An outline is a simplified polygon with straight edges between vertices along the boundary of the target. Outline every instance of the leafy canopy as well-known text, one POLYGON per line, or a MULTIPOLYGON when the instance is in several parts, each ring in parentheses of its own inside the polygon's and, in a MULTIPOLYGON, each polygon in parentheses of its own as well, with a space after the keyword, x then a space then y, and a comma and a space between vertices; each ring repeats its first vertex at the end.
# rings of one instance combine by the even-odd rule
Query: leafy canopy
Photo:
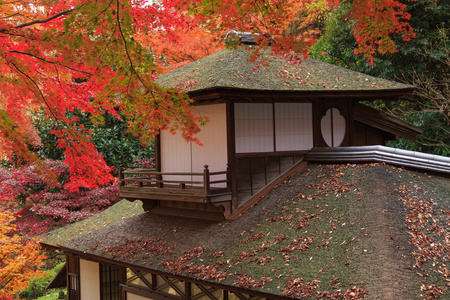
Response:
MULTIPOLYGON (((145 0, 71 0, 65 1, 47 0, 17 1, 7 0, 0 3, 0 158, 10 159, 15 156, 25 163, 35 162, 39 159, 31 149, 42 143, 32 122, 38 110, 60 127, 49 132, 57 138, 57 147, 62 150, 71 175, 68 187, 72 190, 92 188, 112 181, 111 170, 93 143, 92 132, 79 122, 76 114, 67 113, 77 111, 90 115, 93 124, 103 124, 105 112, 119 119, 118 111, 127 119, 129 131, 140 138, 142 143, 148 144, 161 129, 177 131, 187 140, 197 141, 195 136, 204 120, 195 116, 190 107, 191 100, 178 90, 165 89, 153 83, 162 62, 160 54, 172 54, 174 50, 143 43, 143 36, 159 35, 165 37, 158 42, 185 47, 189 40, 181 38, 187 31, 194 39, 202 35, 194 31, 200 29, 207 32, 207 38, 214 37, 219 41, 229 29, 260 33, 259 42, 264 46, 271 42, 275 52, 292 51, 306 55, 309 46, 314 43, 318 35, 313 29, 317 21, 305 18, 310 10, 319 16, 317 7, 336 7, 340 1, 332 0, 222 0, 197 0, 193 1, 165 0, 152 4, 145 0), (293 24, 301 25, 296 29, 293 24)), ((372 59, 374 52, 386 53, 396 51, 389 34, 402 32, 406 40, 414 36, 408 23, 409 15, 403 11, 404 6, 395 0, 355 1, 351 5, 351 17, 359 24, 353 34, 357 37, 357 50, 372 59)))

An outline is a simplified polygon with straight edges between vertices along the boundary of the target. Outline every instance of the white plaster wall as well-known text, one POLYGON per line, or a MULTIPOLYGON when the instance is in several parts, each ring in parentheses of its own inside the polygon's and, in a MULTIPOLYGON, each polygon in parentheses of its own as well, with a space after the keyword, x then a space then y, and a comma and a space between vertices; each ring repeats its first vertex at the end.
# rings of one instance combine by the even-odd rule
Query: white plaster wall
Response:
POLYGON ((276 145, 276 151, 286 151, 309 150, 313 147, 313 133, 312 110, 312 103, 275 103, 275 123, 276 145))
MULTIPOLYGON (((187 142, 181 137, 179 133, 173 134, 168 131, 162 131, 160 136, 161 144, 161 172, 191 172, 191 144, 187 142)), ((165 180, 187 181, 191 181, 193 179, 189 176, 171 176, 167 175, 162 178, 165 180)))
MULTIPOLYGON (((215 105, 208 105, 196 107, 194 109, 195 114, 199 116, 207 116, 210 120, 201 130, 197 136, 203 146, 191 142, 187 143, 179 134, 174 135, 167 131, 161 131, 161 168, 162 172, 203 172, 204 166, 207 163, 211 172, 220 171, 225 171, 227 166, 227 141, 226 118, 226 104, 217 104, 215 105)), ((170 180, 187 180, 202 181, 201 177, 192 178, 188 176, 167 176, 163 179, 170 180)), ((218 180, 219 177, 215 177, 211 180, 218 180)))
MULTIPOLYGON (((216 105, 208 105, 195 107, 195 113, 199 116, 207 116, 210 120, 205 127, 204 126, 198 136, 199 140, 203 143, 203 146, 199 146, 198 144, 192 143, 192 172, 203 172, 204 166, 206 163, 208 165, 211 172, 225 171, 227 167, 227 143, 226 104, 218 104, 216 105)), ((226 175, 219 175, 211 177, 211 181, 225 179, 226 175)), ((219 185, 215 185, 215 187, 223 187, 227 185, 224 183, 219 185)))
POLYGON ((235 103, 235 121, 236 153, 268 152, 274 152, 273 137, 274 134, 273 129, 273 103, 235 103))
POLYGON ((98 263, 81 259, 80 260, 80 300, 100 300, 100 284, 99 265, 98 263))

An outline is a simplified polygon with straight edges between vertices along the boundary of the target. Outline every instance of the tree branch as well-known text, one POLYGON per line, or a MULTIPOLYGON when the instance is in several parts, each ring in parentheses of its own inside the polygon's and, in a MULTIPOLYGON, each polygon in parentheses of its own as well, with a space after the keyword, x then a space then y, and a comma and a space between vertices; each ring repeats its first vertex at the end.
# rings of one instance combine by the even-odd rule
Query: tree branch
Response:
POLYGON ((27 74, 21 70, 19 68, 14 62, 10 61, 10 62, 18 72, 28 79, 34 86, 37 90, 41 97, 44 103, 47 107, 50 113, 51 113, 55 120, 58 120, 52 109, 46 99, 43 93, 36 82, 27 74))
POLYGON ((74 7, 73 9, 71 9, 64 11, 61 12, 48 18, 40 20, 37 20, 21 24, 14 27, 15 28, 17 29, 26 27, 37 24, 46 23, 52 20, 64 15, 68 15, 72 13, 75 9, 74 7))
POLYGON ((124 43, 124 47, 126 55, 130 64, 131 71, 135 74, 138 79, 146 89, 152 96, 156 103, 156 98, 154 94, 154 91, 150 89, 142 79, 136 70, 134 66, 133 61, 130 55, 128 48, 126 39, 122 30, 119 13, 120 9, 119 1, 117 0, 117 11, 116 16, 119 32, 121 36, 124 43))
POLYGON ((54 64, 62 66, 71 70, 77 72, 83 73, 87 75, 93 75, 90 73, 82 70, 78 70, 66 65, 56 62, 51 61, 38 56, 34 55, 30 53, 20 51, 16 50, 11 50, 10 53, 15 53, 30 56, 42 61, 46 63, 54 64))

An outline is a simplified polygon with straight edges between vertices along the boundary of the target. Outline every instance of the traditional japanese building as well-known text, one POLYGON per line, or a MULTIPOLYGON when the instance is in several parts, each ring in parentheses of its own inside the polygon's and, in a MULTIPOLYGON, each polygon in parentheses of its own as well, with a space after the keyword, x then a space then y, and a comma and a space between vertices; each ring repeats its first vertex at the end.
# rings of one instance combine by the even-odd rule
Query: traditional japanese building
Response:
POLYGON ((421 130, 367 106, 361 102, 376 100, 397 100, 402 96, 411 94, 415 90, 412 86, 373 77, 312 59, 296 63, 296 57, 289 55, 282 56, 271 55, 268 49, 255 62, 251 62, 252 46, 248 45, 232 50, 224 49, 200 60, 163 75, 156 81, 162 86, 183 89, 194 101, 194 110, 200 116, 206 116, 210 119, 198 136, 204 146, 186 142, 179 136, 162 130, 156 142, 156 170, 149 172, 142 171, 138 174, 125 171, 120 196, 130 200, 138 199, 143 201, 145 209, 160 213, 215 219, 231 218, 238 209, 256 197, 277 178, 300 165, 305 154, 315 147, 384 145, 386 141, 402 137, 414 140, 421 130))

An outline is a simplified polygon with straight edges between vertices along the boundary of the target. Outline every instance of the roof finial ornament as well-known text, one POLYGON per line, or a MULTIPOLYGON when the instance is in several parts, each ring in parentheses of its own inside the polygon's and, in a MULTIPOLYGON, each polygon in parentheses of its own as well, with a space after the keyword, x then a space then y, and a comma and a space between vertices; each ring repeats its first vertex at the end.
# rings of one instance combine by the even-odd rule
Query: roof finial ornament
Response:
POLYGON ((255 36, 260 36, 257 33, 243 32, 232 30, 231 30, 227 32, 225 39, 225 43, 239 43, 239 42, 246 45, 255 45, 256 43, 255 36))

